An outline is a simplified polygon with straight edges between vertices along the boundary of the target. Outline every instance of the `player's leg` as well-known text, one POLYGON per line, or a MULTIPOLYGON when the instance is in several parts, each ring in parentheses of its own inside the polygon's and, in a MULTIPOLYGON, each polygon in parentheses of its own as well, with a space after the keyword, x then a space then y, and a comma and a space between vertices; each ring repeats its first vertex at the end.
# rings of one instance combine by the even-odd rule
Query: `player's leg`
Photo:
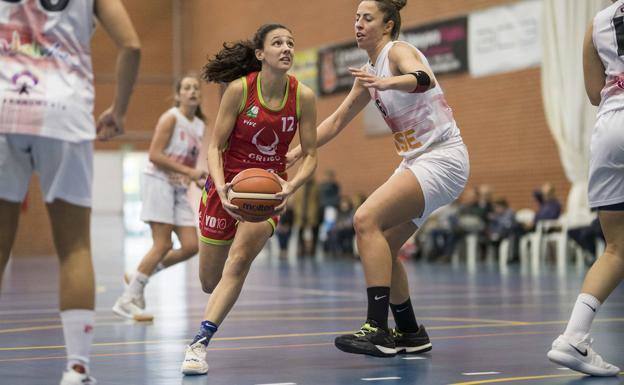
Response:
POLYGON ((591 325, 602 304, 616 287, 620 284, 624 276, 624 204, 614 205, 620 210, 612 211, 599 211, 599 217, 606 241, 606 247, 604 252, 596 261, 586 275, 580 294, 575 303, 569 322, 563 335, 559 336, 553 343, 552 348, 548 353, 549 359, 556 363, 587 374, 599 376, 617 375, 621 369, 604 361, 591 347, 591 340, 589 336, 591 325))
MULTIPOLYGON (((251 264, 275 229, 269 222, 255 223, 244 222, 239 224, 234 240, 230 248, 220 277, 210 297, 204 313, 204 318, 197 334, 187 349, 181 371, 185 374, 205 374, 208 370, 208 365, 206 361, 206 348, 219 326, 227 315, 236 301, 240 293, 251 264)), ((221 250, 216 250, 217 260, 223 260, 223 252, 225 248, 221 250)), ((200 259, 206 259, 203 254, 208 248, 202 248, 200 252, 200 259)), ((202 285, 206 286, 202 280, 202 285)))

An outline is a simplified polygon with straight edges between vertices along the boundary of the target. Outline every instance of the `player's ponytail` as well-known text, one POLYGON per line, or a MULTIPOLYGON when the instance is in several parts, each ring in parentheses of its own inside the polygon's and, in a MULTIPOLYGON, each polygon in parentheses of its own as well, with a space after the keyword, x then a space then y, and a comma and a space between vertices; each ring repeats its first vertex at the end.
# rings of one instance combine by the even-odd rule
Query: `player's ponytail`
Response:
POLYGON ((204 65, 202 72, 202 78, 208 82, 230 82, 248 74, 262 69, 262 64, 256 57, 255 50, 264 48, 264 41, 268 33, 276 29, 285 29, 290 31, 288 28, 280 24, 265 24, 258 29, 252 39, 230 43, 224 43, 222 49, 204 65))

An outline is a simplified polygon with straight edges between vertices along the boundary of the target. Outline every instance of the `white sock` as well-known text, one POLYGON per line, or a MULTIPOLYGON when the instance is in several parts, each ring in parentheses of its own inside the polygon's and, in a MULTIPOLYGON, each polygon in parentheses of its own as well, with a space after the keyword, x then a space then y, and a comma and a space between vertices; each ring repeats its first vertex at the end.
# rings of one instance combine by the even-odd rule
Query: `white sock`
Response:
POLYGON ((601 305, 600 301, 591 295, 585 293, 581 293, 576 300, 572 313, 564 334, 566 337, 571 337, 576 340, 579 340, 589 333, 590 328, 594 318, 598 311, 601 305))
POLYGON ((95 312, 93 310, 75 309, 71 309, 60 312, 67 354, 67 369, 71 370, 74 365, 78 364, 84 366, 88 373, 89 356, 94 334, 93 330, 95 322, 94 321, 95 312))
POLYGON ((138 271, 136 271, 131 277, 130 281, 128 285, 125 290, 124 294, 131 297, 136 297, 142 295, 145 287, 148 282, 149 278, 148 276, 138 271))

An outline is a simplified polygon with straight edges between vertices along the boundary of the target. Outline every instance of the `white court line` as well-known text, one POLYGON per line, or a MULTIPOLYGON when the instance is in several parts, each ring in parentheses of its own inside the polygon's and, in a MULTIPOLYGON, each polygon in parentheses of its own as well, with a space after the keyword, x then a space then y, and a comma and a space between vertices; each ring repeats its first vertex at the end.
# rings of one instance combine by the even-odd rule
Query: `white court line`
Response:
POLYGON ((404 357, 401 359, 406 360, 425 360, 428 358, 424 357, 404 357))
POLYGON ((255 384, 258 385, 298 385, 295 383, 290 382, 288 383, 278 383, 262 384, 255 384))
POLYGON ((377 381, 394 380, 399 380, 403 378, 401 377, 381 377, 379 378, 363 378, 360 380, 367 381, 377 381))
POLYGON ((462 375, 469 376, 489 375, 501 374, 500 373, 500 372, 491 371, 489 372, 478 372, 462 373, 462 375))
POLYGON ((556 369, 561 370, 563 371, 566 370, 571 370, 571 369, 564 367, 560 367, 556 369))

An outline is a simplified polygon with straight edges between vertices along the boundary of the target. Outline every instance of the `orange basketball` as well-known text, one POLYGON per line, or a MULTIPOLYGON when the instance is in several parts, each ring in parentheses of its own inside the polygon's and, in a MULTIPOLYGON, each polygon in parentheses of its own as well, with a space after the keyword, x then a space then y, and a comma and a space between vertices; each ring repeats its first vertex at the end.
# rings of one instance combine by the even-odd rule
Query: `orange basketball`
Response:
POLYGON ((253 222, 261 222, 271 217, 274 213, 274 207, 280 204, 283 201, 274 195, 282 190, 281 185, 275 175, 263 169, 257 168, 251 168, 242 171, 235 176, 232 180, 232 186, 228 193, 228 198, 231 203, 239 207, 239 210, 246 221, 253 222))

